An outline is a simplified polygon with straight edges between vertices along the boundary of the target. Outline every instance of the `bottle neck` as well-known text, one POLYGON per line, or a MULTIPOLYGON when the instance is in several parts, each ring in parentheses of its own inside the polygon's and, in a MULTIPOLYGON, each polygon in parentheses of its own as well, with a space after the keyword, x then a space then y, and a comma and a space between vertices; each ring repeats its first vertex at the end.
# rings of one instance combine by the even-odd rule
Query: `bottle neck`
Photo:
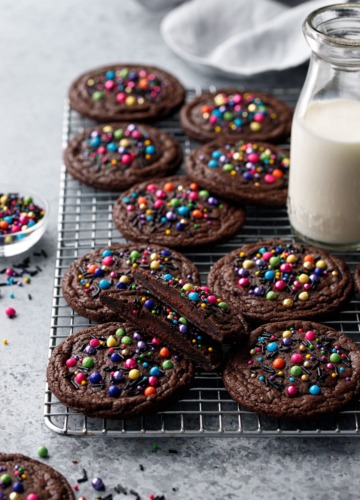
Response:
POLYGON ((360 3, 356 4, 341 4, 325 7, 317 10, 310 14, 303 25, 303 29, 305 37, 315 56, 319 59, 332 66, 339 71, 356 71, 360 70, 360 3))

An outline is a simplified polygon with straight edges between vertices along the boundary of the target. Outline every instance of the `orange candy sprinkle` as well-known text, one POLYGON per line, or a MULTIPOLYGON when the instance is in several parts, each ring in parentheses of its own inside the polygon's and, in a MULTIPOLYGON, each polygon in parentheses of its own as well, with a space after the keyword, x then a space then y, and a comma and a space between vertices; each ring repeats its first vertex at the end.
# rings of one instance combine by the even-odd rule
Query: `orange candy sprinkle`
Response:
POLYGON ((165 357, 170 357, 170 352, 168 348, 167 347, 163 347, 162 349, 161 347, 160 353, 159 351, 160 356, 165 357))
POLYGON ((285 360, 281 358, 276 358, 273 363, 273 367, 276 369, 282 369, 285 365, 285 360))
POLYGON ((165 183, 164 187, 164 191, 174 191, 175 188, 174 187, 173 183, 169 182, 168 182, 166 183, 165 183))
POLYGON ((8 222, 4 221, 0 221, 0 229, 7 229, 8 227, 8 222))
POLYGON ((155 394, 156 392, 156 391, 155 387, 150 386, 145 389, 144 394, 146 396, 150 396, 155 394))
POLYGON ((272 173, 272 174, 274 177, 279 179, 283 177, 283 172, 279 169, 274 169, 272 173))
POLYGON ((198 190, 198 185, 195 183, 191 183, 190 185, 190 189, 194 191, 198 190))
POLYGON ((139 196, 137 200, 138 205, 144 204, 145 205, 147 204, 147 200, 146 197, 140 196, 139 196))
POLYGON ((201 211, 199 210, 195 210, 192 212, 192 216, 196 219, 200 219, 203 218, 203 215, 201 211))
POLYGON ((88 267, 88 272, 92 274, 94 274, 96 270, 99 267, 95 264, 93 264, 88 267))
POLYGON ((304 258, 304 262, 311 262, 313 265, 315 261, 314 259, 311 255, 306 255, 304 258))

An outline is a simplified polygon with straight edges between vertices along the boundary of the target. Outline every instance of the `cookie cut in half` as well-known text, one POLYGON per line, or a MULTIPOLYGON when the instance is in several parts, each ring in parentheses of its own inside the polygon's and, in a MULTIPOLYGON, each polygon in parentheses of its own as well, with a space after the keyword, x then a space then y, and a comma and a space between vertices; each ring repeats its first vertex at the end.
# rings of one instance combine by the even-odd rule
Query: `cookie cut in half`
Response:
POLYGON ((195 362, 207 371, 212 371, 217 370, 221 367, 222 361, 222 352, 221 345, 210 337, 205 331, 198 328, 190 321, 185 317, 179 314, 166 304, 164 304, 155 297, 146 292, 142 293, 134 291, 129 291, 120 293, 116 291, 101 292, 101 300, 121 316, 132 322, 136 327, 153 335, 165 342, 171 347, 182 353, 189 359, 195 362))

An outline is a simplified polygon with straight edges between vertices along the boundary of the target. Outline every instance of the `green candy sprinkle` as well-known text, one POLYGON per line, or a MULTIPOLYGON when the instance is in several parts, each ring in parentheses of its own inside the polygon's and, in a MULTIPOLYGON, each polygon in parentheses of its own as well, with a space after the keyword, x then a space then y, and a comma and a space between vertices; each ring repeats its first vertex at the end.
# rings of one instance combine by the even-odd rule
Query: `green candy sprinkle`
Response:
POLYGON ((10 484, 11 484, 12 480, 10 476, 11 475, 6 474, 2 474, 4 475, 0 476, 0 482, 4 484, 6 486, 10 484))
POLYGON ((199 227, 199 225, 198 224, 194 224, 193 228, 194 226, 194 229, 198 229, 199 227))
POLYGON ((169 369, 173 368, 173 362, 171 360, 167 360, 162 363, 162 368, 166 370, 169 369))
POLYGON ((95 91, 92 96, 92 100, 97 101, 101 100, 104 94, 103 91, 95 91))
POLYGON ((200 198, 208 198, 210 195, 210 193, 206 190, 200 190, 199 193, 200 198))
POLYGON ((127 68, 123 68, 120 72, 120 76, 121 78, 125 78, 127 77, 129 73, 129 69, 127 68))
POLYGON ((116 139, 120 139, 124 137, 124 131, 122 129, 118 129, 114 131, 114 138, 116 139))
POLYGON ((140 257, 140 253, 136 250, 133 250, 130 254, 130 258, 133 260, 135 260, 139 258, 140 257))
POLYGON ((125 336, 121 339, 121 343, 126 345, 130 345, 132 344, 132 340, 131 337, 127 336, 125 336))
POLYGON ((221 303, 218 303, 218 307, 222 308, 220 309, 228 310, 228 306, 227 303, 223 302, 219 302, 221 303))
POLYGON ((223 167, 223 170, 227 172, 229 172, 233 170, 233 165, 228 163, 229 164, 225 164, 223 167))
POLYGON ((269 262, 272 267, 278 267, 280 264, 280 257, 276 256, 272 257, 271 257, 269 262))
POLYGON ((340 355, 336 353, 332 353, 330 356, 330 361, 334 363, 337 363, 341 361, 341 359, 340 355))
POLYGON ((124 328, 120 328, 116 330, 115 335, 121 337, 124 335, 125 335, 125 330, 124 328))
POLYGON ((48 455, 48 451, 47 447, 43 446, 40 446, 37 451, 38 456, 42 458, 46 458, 48 455))
POLYGON ((183 324, 187 324, 187 322, 186 318, 182 317, 180 317, 179 320, 180 323, 183 324))
POLYGON ((82 366, 86 368, 92 368, 94 365, 94 360, 90 357, 85 357, 82 362, 82 366))
POLYGON ((223 116, 223 119, 226 121, 230 121, 232 120, 234 115, 232 114, 234 113, 229 112, 225 112, 223 116))
POLYGON ((266 299, 269 300, 276 300, 276 296, 277 297, 275 292, 271 291, 269 291, 266 295, 266 299))
POLYGON ((300 366, 294 365, 296 366, 291 367, 290 371, 291 375, 297 377, 301 375, 302 374, 302 370, 300 366))
POLYGON ((170 205, 173 207, 178 207, 181 203, 179 199, 177 198, 172 198, 174 199, 170 200, 170 205))

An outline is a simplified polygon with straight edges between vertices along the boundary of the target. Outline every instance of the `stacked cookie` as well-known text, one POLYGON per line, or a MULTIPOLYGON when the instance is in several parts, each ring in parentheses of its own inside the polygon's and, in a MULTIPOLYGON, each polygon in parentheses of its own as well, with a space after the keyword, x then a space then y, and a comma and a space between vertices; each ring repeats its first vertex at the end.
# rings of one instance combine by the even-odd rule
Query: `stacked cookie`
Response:
POLYGON ((224 383, 234 400, 257 413, 278 417, 305 418, 337 410, 359 393, 359 347, 343 334, 321 324, 307 321, 340 309, 352 293, 351 277, 344 262, 319 249, 282 241, 266 241, 249 244, 226 255, 212 267, 206 285, 201 285, 197 267, 175 249, 203 246, 231 237, 240 230, 245 220, 244 204, 268 207, 282 207, 286 203, 289 165, 288 152, 273 144, 289 136, 292 111, 282 102, 264 93, 226 89, 200 95, 181 109, 180 118, 183 129, 190 137, 206 144, 192 150, 186 159, 186 176, 169 176, 182 162, 181 149, 173 137, 142 122, 162 118, 181 106, 185 95, 183 87, 173 76, 153 66, 115 65, 94 70, 79 77, 70 88, 70 105, 82 114, 105 123, 86 130, 71 140, 64 155, 67 170, 78 180, 96 188, 123 192, 114 204, 113 220, 120 233, 133 243, 97 249, 76 260, 66 272, 62 284, 64 299, 77 313, 101 324, 76 333, 54 349, 48 368, 48 380, 51 391, 67 406, 92 417, 129 418, 165 409, 190 387, 196 364, 204 371, 222 370, 224 383), (223 344, 231 345, 225 363, 223 344))

